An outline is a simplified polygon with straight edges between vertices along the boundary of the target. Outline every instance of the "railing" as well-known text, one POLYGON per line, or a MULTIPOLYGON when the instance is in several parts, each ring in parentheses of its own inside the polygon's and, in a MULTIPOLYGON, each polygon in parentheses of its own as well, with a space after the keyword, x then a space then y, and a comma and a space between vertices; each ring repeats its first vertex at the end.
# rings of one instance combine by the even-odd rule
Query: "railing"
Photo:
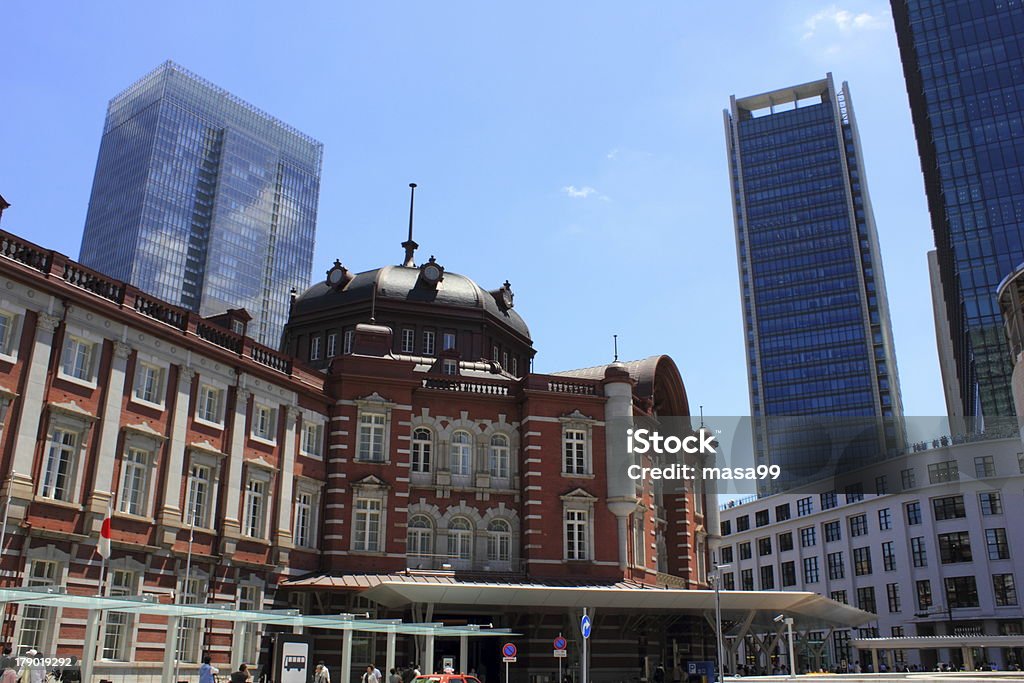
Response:
POLYGON ((286 374, 290 374, 292 366, 291 359, 278 353, 273 352, 265 347, 252 346, 250 356, 254 361, 278 371, 286 374))
POLYGON ((427 378, 422 380, 423 388, 454 392, 474 393, 478 394, 500 396, 508 396, 510 392, 508 385, 502 384, 493 384, 481 382, 476 382, 453 379, 427 378))
POLYGON ((675 575, 658 572, 656 576, 656 584, 670 588, 684 589, 689 587, 687 580, 675 575))
POLYGON ((730 509, 759 499, 757 494, 753 494, 741 498, 729 501, 720 505, 720 510, 730 509))
POLYGON ((125 283, 111 279, 85 268, 74 262, 68 261, 64 263, 63 278, 68 283, 119 304, 124 303, 125 283))
POLYGON ((525 560, 490 560, 468 559, 447 555, 414 553, 407 555, 407 569, 425 571, 443 571, 480 573, 525 574, 526 568, 525 560))
POLYGON ((237 353, 241 353, 243 346, 243 338, 226 330, 203 322, 198 322, 195 329, 196 335, 200 338, 237 353))
POLYGON ((596 385, 587 383, 562 381, 548 381, 547 386, 547 390, 551 392, 572 394, 576 395, 597 396, 597 389, 596 385))
POLYGON ((140 294, 135 295, 134 309, 139 313, 181 330, 187 330, 189 316, 186 310, 171 306, 161 301, 149 298, 140 294))
POLYGON ((45 273, 49 272, 53 253, 44 251, 29 243, 24 242, 9 234, 3 234, 0 238, 0 256, 16 261, 45 273))

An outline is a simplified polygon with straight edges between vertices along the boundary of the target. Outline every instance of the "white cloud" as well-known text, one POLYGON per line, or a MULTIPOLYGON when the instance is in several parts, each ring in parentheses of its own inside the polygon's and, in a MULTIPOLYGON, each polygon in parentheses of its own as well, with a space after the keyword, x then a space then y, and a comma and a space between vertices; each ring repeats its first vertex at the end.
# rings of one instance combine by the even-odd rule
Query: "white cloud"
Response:
POLYGON ((867 12, 855 13, 833 5, 812 15, 805 20, 803 26, 804 30, 803 39, 807 40, 813 38, 821 33, 836 31, 842 35, 864 30, 874 30, 880 28, 884 25, 880 18, 867 12))
POLYGON ((619 148, 614 148, 606 154, 606 158, 610 160, 615 160, 618 156, 619 152, 619 148))
POLYGON ((580 188, 576 188, 574 185, 569 185, 562 188, 562 192, 571 198, 578 199, 585 199, 592 195, 596 195, 597 191, 592 187, 588 186, 584 186, 580 188))

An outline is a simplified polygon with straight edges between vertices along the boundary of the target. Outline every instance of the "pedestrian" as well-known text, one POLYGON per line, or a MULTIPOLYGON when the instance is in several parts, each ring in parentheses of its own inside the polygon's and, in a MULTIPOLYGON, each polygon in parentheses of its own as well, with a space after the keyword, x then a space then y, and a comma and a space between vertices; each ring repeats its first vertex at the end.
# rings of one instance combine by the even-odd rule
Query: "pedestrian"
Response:
POLYGON ((209 655, 205 655, 202 659, 202 663, 199 669, 199 683, 215 683, 215 676, 219 673, 219 669, 211 665, 211 658, 209 655))
POLYGON ((46 672, 44 668, 41 664, 42 654, 34 648, 31 648, 24 654, 28 660, 20 673, 19 678, 20 683, 44 683, 46 676, 46 672))
POLYGON ((361 683, 380 683, 380 682, 376 675, 374 666, 372 664, 368 664, 365 668, 364 672, 361 678, 361 683))
POLYGON ((389 683, 401 683, 402 681, 401 675, 399 673, 397 668, 393 668, 390 670, 389 683))
POLYGON ((230 683, 251 683, 252 677, 248 670, 247 664, 243 663, 239 665, 238 670, 232 673, 230 679, 230 683))
POLYGON ((10 645, 4 644, 2 657, 0 657, 0 683, 17 683, 18 675, 16 659, 11 656, 12 652, 10 645))
POLYGON ((402 679, 402 683, 410 683, 415 677, 419 675, 416 664, 411 662, 403 672, 402 679))
POLYGON ((383 683, 383 673, 375 666, 371 664, 375 678, 377 683, 383 683))
POLYGON ((313 683, 330 683, 330 678, 329 671, 323 661, 320 661, 316 666, 313 678, 313 683))

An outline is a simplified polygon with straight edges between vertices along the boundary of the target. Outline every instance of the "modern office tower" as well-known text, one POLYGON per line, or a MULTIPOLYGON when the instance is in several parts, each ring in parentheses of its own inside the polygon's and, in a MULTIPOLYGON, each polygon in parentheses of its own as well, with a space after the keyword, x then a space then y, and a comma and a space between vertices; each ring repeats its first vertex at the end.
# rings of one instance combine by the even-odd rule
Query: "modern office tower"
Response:
POLYGON ((1024 258, 1024 125, 1021 118, 1024 108, 1024 62, 1021 39, 1024 35, 1024 14, 1019 3, 994 1, 892 0, 892 7, 927 194, 954 357, 961 406, 949 405, 949 413, 990 418, 1014 415, 1010 383, 1012 367, 996 301, 997 286, 1024 258))
POLYGON ((323 148, 322 144, 169 60, 113 99, 108 107, 80 253, 82 264, 129 283, 158 298, 208 316, 243 307, 252 317, 246 333, 261 343, 277 348, 288 313, 291 289, 304 290, 310 282, 323 148))
POLYGON ((783 479, 760 492, 782 490, 856 462, 882 458, 902 446, 902 406, 878 240, 867 189, 859 139, 847 84, 837 91, 830 74, 824 79, 745 98, 732 97, 725 119, 741 284, 755 457, 759 463, 783 465, 783 479))

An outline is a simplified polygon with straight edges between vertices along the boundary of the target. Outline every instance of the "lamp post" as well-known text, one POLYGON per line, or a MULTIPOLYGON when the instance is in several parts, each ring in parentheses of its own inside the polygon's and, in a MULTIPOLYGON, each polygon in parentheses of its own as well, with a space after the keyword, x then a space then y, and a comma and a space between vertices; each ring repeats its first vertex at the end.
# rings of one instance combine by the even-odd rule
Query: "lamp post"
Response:
POLYGON ((730 564, 718 564, 716 560, 713 569, 708 578, 713 583, 715 591, 716 638, 716 643, 718 670, 718 674, 719 680, 723 679, 725 675, 723 660, 724 642, 722 624, 720 593, 722 578, 720 570, 730 566, 730 564))
POLYGON ((787 627, 788 643, 789 674, 788 678, 795 679, 796 671, 795 673, 796 666, 794 653, 793 626, 793 617, 787 617, 783 614, 780 614, 772 620, 777 623, 782 623, 787 627))

